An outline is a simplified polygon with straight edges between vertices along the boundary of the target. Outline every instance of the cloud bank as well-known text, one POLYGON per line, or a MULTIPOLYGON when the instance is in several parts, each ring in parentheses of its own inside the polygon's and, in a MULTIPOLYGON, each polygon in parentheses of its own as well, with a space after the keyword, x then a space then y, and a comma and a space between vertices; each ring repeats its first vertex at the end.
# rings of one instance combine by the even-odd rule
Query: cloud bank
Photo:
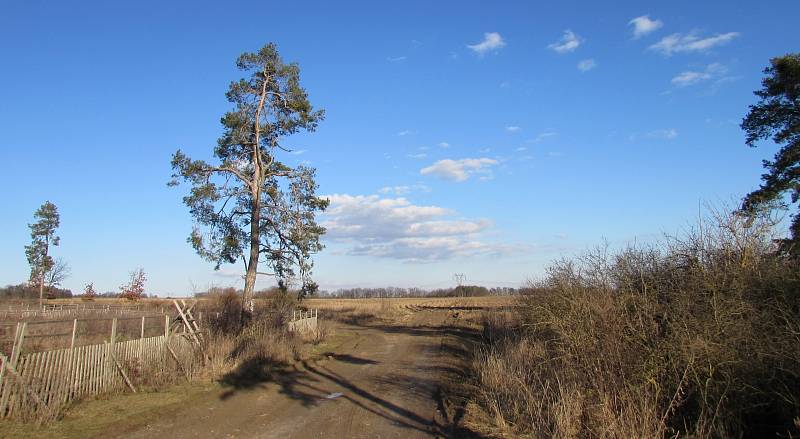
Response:
POLYGON ((367 195, 334 194, 326 196, 331 202, 323 217, 322 225, 327 228, 326 239, 331 239, 346 246, 345 254, 352 255, 397 259, 409 262, 421 262, 443 260, 457 257, 505 254, 516 251, 513 247, 484 241, 480 235, 492 225, 491 221, 484 219, 477 220, 454 218, 456 212, 437 206, 422 206, 413 204, 404 198, 383 198, 377 195, 367 195))

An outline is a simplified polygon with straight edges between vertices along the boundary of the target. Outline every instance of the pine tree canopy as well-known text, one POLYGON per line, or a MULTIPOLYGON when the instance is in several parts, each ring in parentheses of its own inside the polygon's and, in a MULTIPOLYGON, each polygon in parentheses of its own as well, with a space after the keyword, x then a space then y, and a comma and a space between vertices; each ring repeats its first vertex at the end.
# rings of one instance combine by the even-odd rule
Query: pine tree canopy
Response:
MULTIPOLYGON (((758 141, 770 139, 781 147, 772 160, 765 160, 763 164, 766 171, 762 176, 762 183, 760 187, 746 196, 743 203, 743 210, 751 212, 764 206, 777 205, 785 208, 789 208, 784 198, 787 194, 790 204, 797 204, 800 199, 800 54, 795 53, 772 59, 769 67, 764 70, 765 76, 762 82, 762 89, 753 93, 760 98, 758 103, 751 106, 741 125, 746 134, 746 143, 753 148, 758 141)), ((793 215, 790 227, 791 238, 786 241, 787 250, 793 253, 800 251, 798 244, 800 237, 800 212, 793 215)))

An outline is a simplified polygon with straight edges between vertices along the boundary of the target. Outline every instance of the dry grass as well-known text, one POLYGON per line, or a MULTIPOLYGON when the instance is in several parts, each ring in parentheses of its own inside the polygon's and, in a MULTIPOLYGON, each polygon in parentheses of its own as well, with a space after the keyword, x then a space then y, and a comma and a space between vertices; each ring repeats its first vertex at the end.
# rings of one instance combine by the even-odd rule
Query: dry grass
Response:
POLYGON ((510 296, 483 296, 481 297, 434 297, 428 298, 424 297, 418 298, 370 298, 366 299, 316 298, 307 299, 302 302, 303 306, 310 309, 317 309, 329 316, 336 316, 337 314, 354 315, 362 314, 385 318, 391 318, 407 314, 411 312, 426 309, 457 309, 461 308, 474 309, 495 309, 508 307, 514 305, 514 298, 510 296))
POLYGON ((798 262, 775 256, 770 224, 764 217, 750 225, 737 216, 717 214, 711 227, 703 225, 656 248, 631 248, 613 254, 602 248, 573 261, 563 260, 551 267, 547 279, 532 286, 532 293, 521 298, 518 311, 504 316, 495 316, 485 321, 484 347, 476 354, 473 366, 477 388, 470 422, 473 427, 495 437, 595 437, 612 438, 685 436, 700 438, 725 437, 799 436, 797 421, 800 410, 800 283, 798 262))
POLYGON ((268 379, 275 369, 293 362, 301 356, 303 340, 288 331, 286 325, 287 316, 296 304, 296 300, 287 295, 281 295, 266 303, 261 303, 257 309, 255 314, 245 327, 241 327, 241 296, 231 290, 209 296, 201 306, 212 316, 208 321, 210 330, 206 351, 211 359, 207 368, 208 377, 233 386, 245 386, 250 383, 268 379))

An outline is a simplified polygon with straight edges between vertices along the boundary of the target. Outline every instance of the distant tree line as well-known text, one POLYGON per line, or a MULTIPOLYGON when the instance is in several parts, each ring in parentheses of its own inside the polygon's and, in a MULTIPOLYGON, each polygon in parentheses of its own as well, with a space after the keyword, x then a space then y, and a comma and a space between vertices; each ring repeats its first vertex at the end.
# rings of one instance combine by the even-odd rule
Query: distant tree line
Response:
POLYGON ((324 296, 342 298, 384 298, 419 297, 468 297, 502 295, 511 295, 516 294, 520 291, 516 288, 504 287, 497 287, 489 288, 481 286, 471 285, 463 285, 452 288, 444 288, 429 290, 414 287, 410 288, 391 287, 369 288, 356 288, 340 289, 330 292, 325 291, 321 292, 320 296, 324 296))
MULTIPOLYGON (((16 285, 9 285, 4 287, 0 287, 0 300, 9 299, 39 299, 39 285, 34 283, 23 283, 16 285)), ((53 286, 47 286, 44 290, 44 294, 48 299, 63 298, 69 298, 73 296, 72 290, 64 289, 53 286)))
MULTIPOLYGON (((490 288, 473 285, 463 285, 451 288, 443 288, 430 290, 414 287, 407 288, 397 287, 355 288, 338 289, 333 291, 319 290, 316 297, 325 298, 393 298, 416 297, 463 297, 515 295, 521 293, 522 289, 507 287, 496 287, 490 288)), ((194 297, 201 298, 218 295, 233 294, 242 295, 243 291, 232 287, 211 287, 206 291, 194 293, 194 297)), ((280 287, 275 286, 255 291, 253 295, 255 298, 266 299, 275 297, 282 291, 280 287)), ((289 288, 288 293, 296 295, 301 291, 289 288)))
MULTIPOLYGON (((32 283, 23 283, 15 285, 8 285, 4 287, 0 287, 0 301, 5 300, 20 300, 18 299, 33 300, 39 298, 39 285, 32 283)), ((44 290, 44 294, 47 299, 54 299, 78 297, 84 297, 86 294, 74 294, 70 289, 47 286, 44 290)), ((88 297, 95 298, 129 298, 125 291, 109 291, 102 293, 93 293, 88 297)), ((157 294, 149 294, 141 293, 140 298, 157 297, 157 294)))
MULTIPOLYGON (((195 298, 205 298, 213 296, 228 295, 234 294, 242 296, 244 292, 242 288, 212 286, 205 291, 197 292, 193 294, 195 298)), ((253 295, 254 298, 261 299, 272 298, 284 291, 290 294, 299 295, 303 293, 298 289, 282 289, 279 285, 259 290, 254 290, 253 295)))

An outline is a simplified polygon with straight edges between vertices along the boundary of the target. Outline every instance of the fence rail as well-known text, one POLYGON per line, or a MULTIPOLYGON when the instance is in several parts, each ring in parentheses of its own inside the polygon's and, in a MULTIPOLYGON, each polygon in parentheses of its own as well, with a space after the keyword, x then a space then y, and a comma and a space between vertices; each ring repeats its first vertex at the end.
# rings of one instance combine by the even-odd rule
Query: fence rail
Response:
POLYGON ((85 317, 95 315, 101 315, 134 316, 158 314, 165 314, 169 308, 161 307, 149 307, 141 305, 97 304, 46 304, 41 307, 32 307, 27 304, 25 306, 9 307, 0 310, 0 318, 4 320, 13 319, 19 320, 37 318, 85 317))

